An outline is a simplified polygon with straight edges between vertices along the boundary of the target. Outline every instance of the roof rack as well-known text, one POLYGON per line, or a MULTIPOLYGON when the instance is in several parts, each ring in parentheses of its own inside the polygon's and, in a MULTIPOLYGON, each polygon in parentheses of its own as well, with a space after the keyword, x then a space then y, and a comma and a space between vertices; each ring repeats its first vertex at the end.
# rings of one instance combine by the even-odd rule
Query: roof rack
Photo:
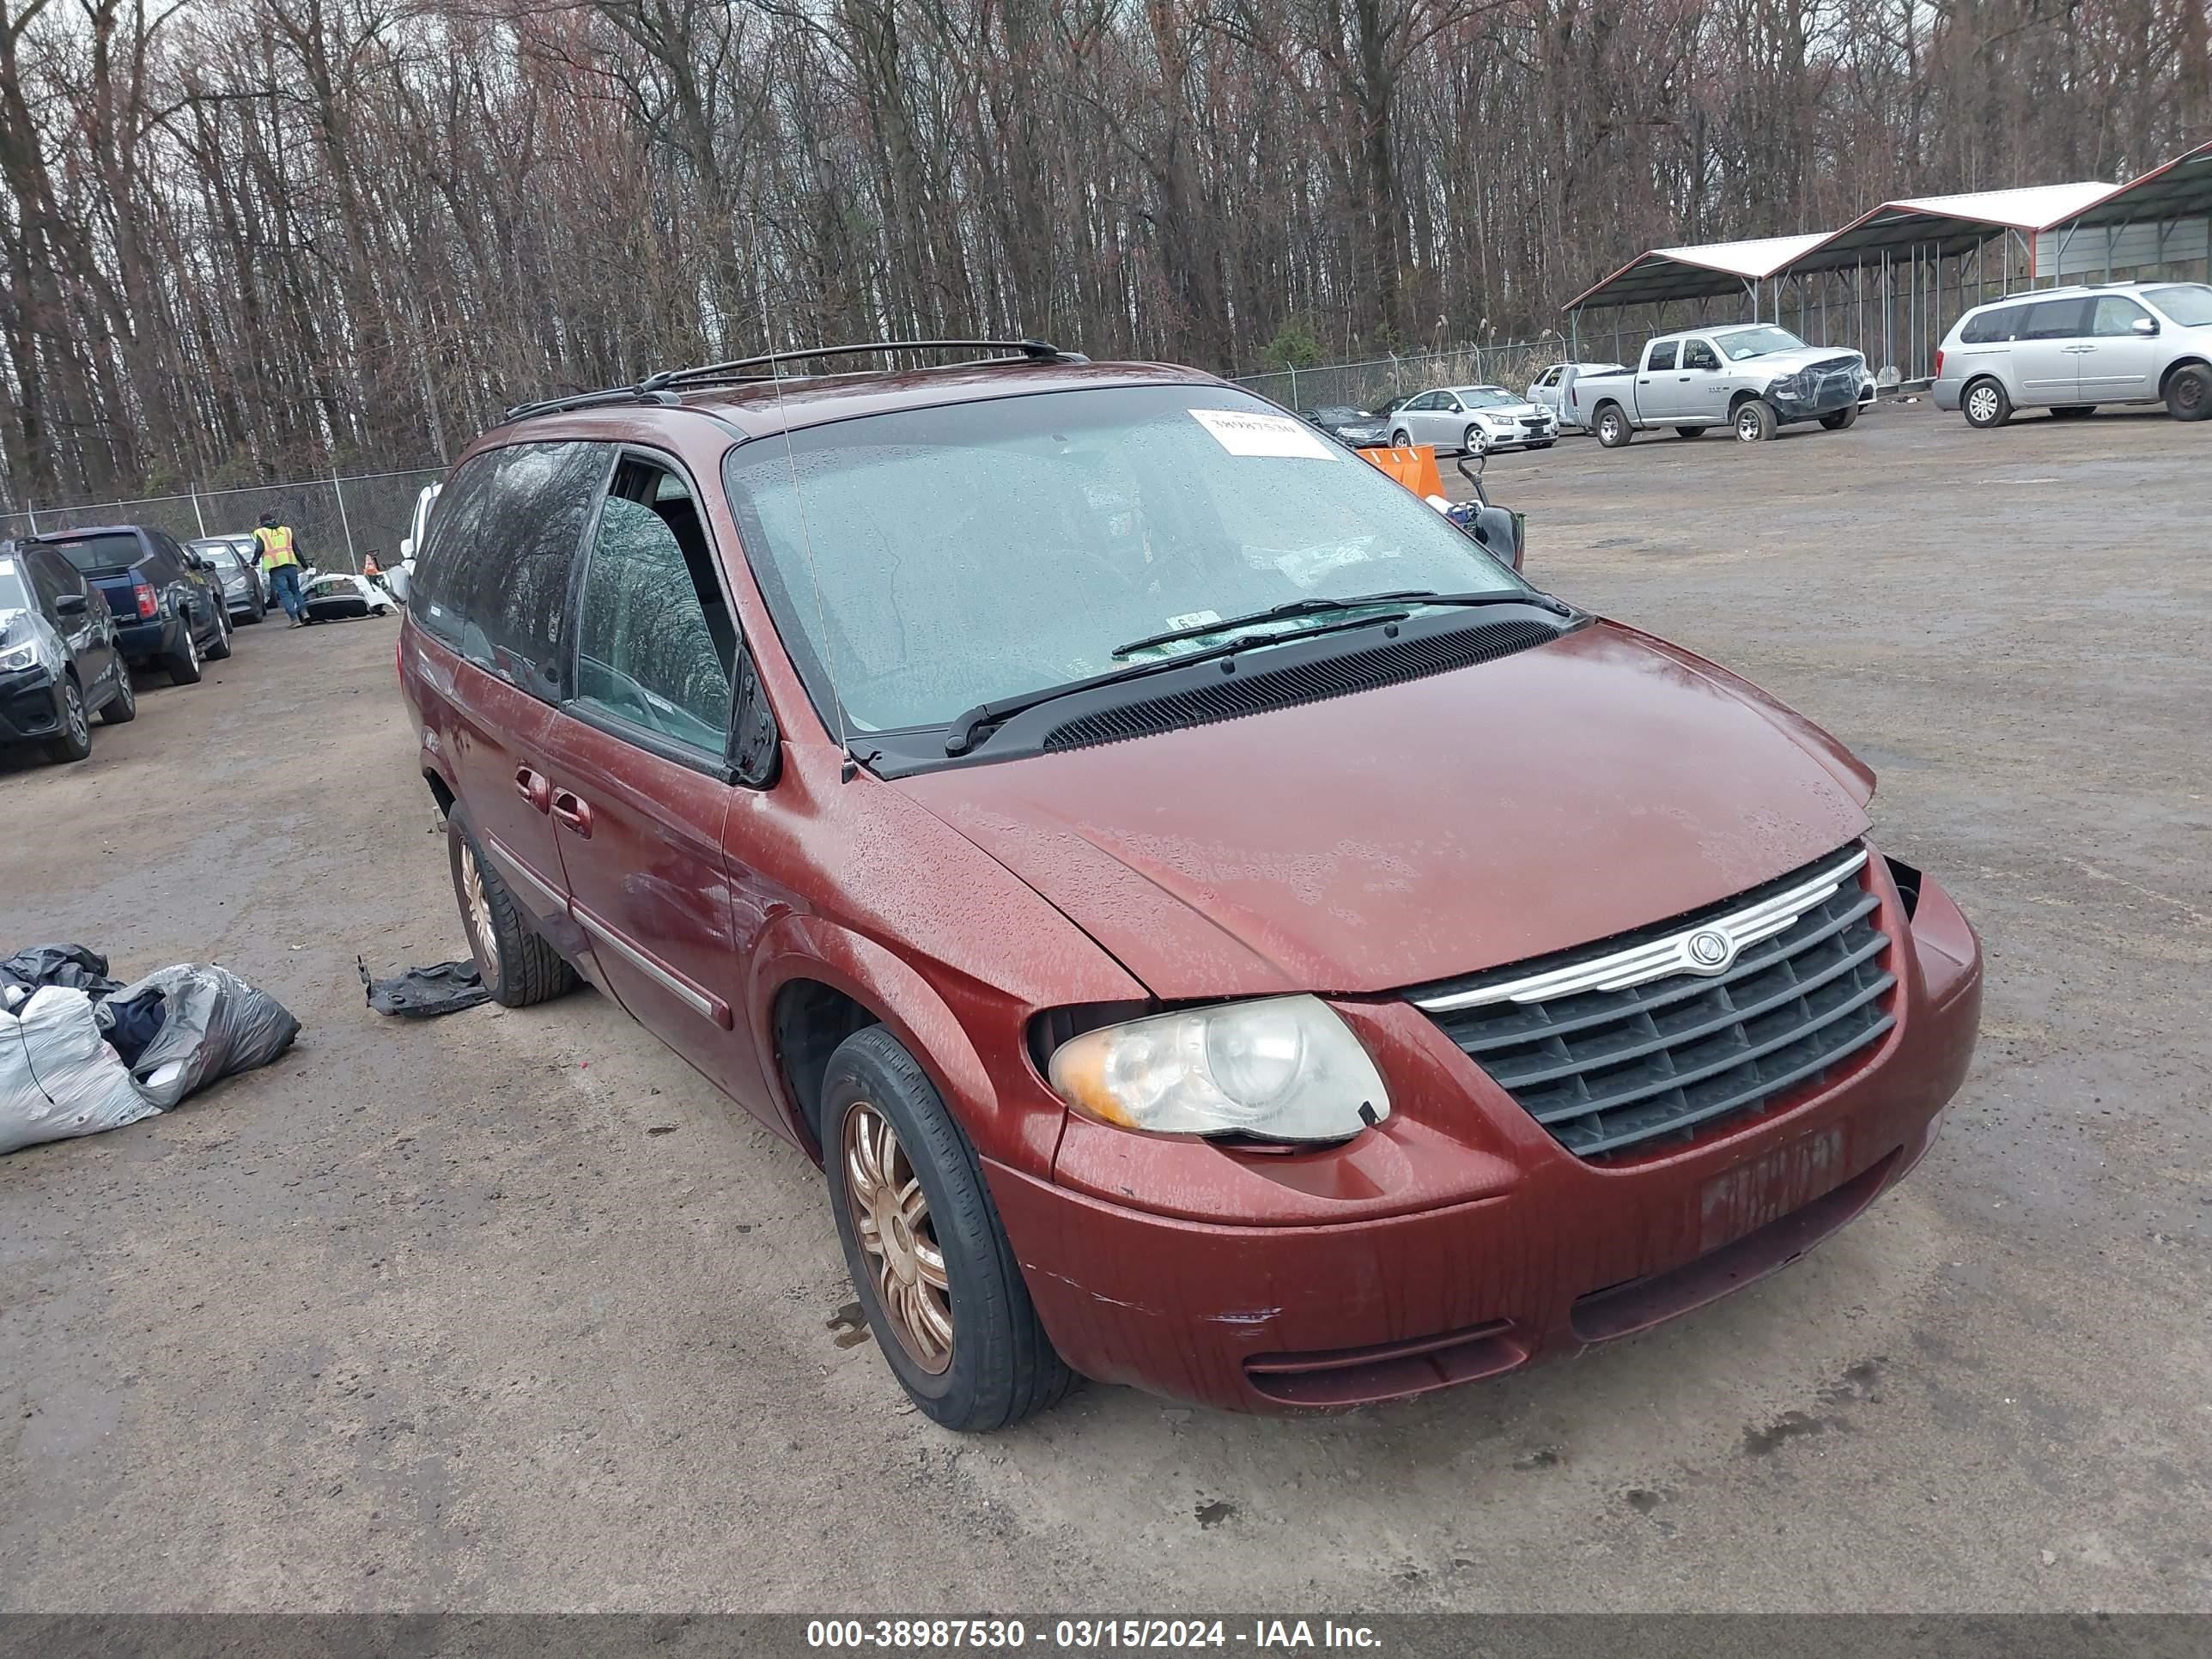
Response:
POLYGON ((1051 362, 1075 365, 1089 362, 1088 357, 1036 339, 975 338, 891 341, 779 351, 750 357, 657 373, 630 386, 616 387, 516 405, 505 411, 504 421, 510 422, 579 409, 630 403, 674 406, 681 401, 672 388, 748 382, 779 379, 781 366, 841 357, 923 351, 963 350, 999 354, 941 366, 963 368, 1051 362))

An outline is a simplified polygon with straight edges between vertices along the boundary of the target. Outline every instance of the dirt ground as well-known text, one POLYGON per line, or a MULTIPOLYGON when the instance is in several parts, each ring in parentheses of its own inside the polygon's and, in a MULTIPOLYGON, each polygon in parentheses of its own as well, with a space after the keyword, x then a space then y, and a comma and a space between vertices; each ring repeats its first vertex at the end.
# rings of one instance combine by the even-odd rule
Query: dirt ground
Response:
POLYGON ((1921 404, 1756 447, 1647 437, 1615 453, 1582 440, 1491 465, 1492 493, 1529 514, 1530 574, 1563 594, 1718 658, 1829 726, 1878 768, 1881 843, 1941 874, 1984 935, 1990 981, 1980 1057, 1936 1151, 1905 1186, 1791 1271, 1644 1338, 1402 1407, 1292 1423, 1224 1416, 1093 1385, 1033 1424, 986 1441, 951 1437, 907 1407, 881 1361, 839 1316, 849 1300, 820 1181, 613 1007, 588 993, 538 1009, 403 1024, 366 1012, 354 969, 442 959, 462 948, 444 857, 392 678, 393 623, 249 629, 198 688, 149 686, 134 726, 98 732, 88 765, 0 764, 0 946, 82 939, 131 975, 174 959, 217 959, 276 992, 307 1024, 296 1052, 163 1118, 0 1159, 0 1608, 1075 1610, 1548 1608, 2212 1608, 2212 1042, 2211 429, 2130 414, 1978 434, 1921 404))

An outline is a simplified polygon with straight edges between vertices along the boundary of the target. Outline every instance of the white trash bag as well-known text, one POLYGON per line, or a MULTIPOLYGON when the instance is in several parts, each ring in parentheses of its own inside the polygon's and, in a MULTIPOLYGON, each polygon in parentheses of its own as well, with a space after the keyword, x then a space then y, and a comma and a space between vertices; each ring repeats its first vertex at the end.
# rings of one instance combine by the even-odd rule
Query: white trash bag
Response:
POLYGON ((51 986, 39 989, 11 1010, 0 1007, 0 1154, 45 1141, 100 1133, 159 1114, 160 1109, 138 1091, 129 1069, 101 1035, 90 996, 80 989, 51 986))

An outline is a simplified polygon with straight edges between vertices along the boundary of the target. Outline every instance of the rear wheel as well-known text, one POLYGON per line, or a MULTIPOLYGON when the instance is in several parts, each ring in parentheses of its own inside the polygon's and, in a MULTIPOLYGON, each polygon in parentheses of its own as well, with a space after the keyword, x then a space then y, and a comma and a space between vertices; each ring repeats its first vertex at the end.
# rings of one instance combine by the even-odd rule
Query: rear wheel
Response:
POLYGON ((2052 417, 2061 419, 2072 419, 2086 417, 2093 414, 2096 406, 2093 404, 2077 404, 2072 405, 2053 406, 2050 411, 2052 417))
POLYGON ((2176 420, 2196 421, 2212 416, 2212 368, 2197 362, 2179 367, 2169 377, 2165 386, 2165 402, 2170 416, 2176 420))
POLYGON ((1685 440, 1694 440, 1701 438, 1708 430, 1708 427, 1702 425, 1677 426, 1674 429, 1677 437, 1685 440))
POLYGON ((1820 423, 1826 429, 1835 430, 1846 429, 1854 424, 1859 415, 1859 406, 1854 404, 1820 417, 1820 423))
POLYGON ((58 764, 84 761, 91 753, 91 739, 88 720, 82 692, 73 672, 64 676, 60 697, 61 732, 45 745, 47 757, 58 764))
POLYGON ((935 1421, 957 1431, 990 1431, 1018 1421, 1062 1398, 1074 1380, 1039 1322, 973 1150, 921 1066, 888 1030, 878 1024, 845 1039, 829 1060, 821 1097, 825 1171, 841 1243, 860 1304, 887 1363, 917 1406, 935 1421))
POLYGON ((1970 383, 1962 395, 1960 405, 1964 417, 1970 426, 1981 429, 1992 429, 2006 424, 2011 417, 2013 410, 2009 398, 2002 385, 1993 379, 1983 378, 1970 383))
POLYGON ((499 1003, 508 1007, 531 1006, 567 992, 577 983, 574 969, 535 929, 510 892, 498 870, 483 854, 475 838, 456 812, 448 815, 447 824, 451 872, 471 951, 484 987, 499 1003))
POLYGON ((1617 405, 1609 403, 1600 406, 1595 416, 1595 432, 1601 446, 1607 447, 1620 447, 1630 443, 1633 431, 1624 414, 1617 405))
POLYGON ((1747 443, 1765 441, 1773 436, 1777 424, 1772 408, 1764 399, 1753 398, 1747 400, 1739 406, 1733 417, 1734 431, 1738 441, 1747 443))
POLYGON ((198 684, 202 677, 201 653, 188 617, 184 619, 181 643, 177 649, 162 659, 162 665, 175 684, 198 684))
POLYGON ((118 683, 110 700, 100 711, 103 723, 112 725, 127 724, 134 719, 137 711, 134 683, 128 665, 118 662, 118 683))

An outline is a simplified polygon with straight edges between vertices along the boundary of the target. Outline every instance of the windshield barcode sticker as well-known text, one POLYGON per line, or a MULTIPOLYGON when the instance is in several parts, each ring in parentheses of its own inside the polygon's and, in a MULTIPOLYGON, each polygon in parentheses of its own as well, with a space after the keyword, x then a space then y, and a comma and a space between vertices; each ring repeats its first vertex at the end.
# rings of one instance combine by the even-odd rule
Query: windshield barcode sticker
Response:
POLYGON ((1229 453, 1236 456, 1336 459, 1337 453, 1311 428, 1292 417, 1253 411, 1192 409, 1189 412, 1229 453))

